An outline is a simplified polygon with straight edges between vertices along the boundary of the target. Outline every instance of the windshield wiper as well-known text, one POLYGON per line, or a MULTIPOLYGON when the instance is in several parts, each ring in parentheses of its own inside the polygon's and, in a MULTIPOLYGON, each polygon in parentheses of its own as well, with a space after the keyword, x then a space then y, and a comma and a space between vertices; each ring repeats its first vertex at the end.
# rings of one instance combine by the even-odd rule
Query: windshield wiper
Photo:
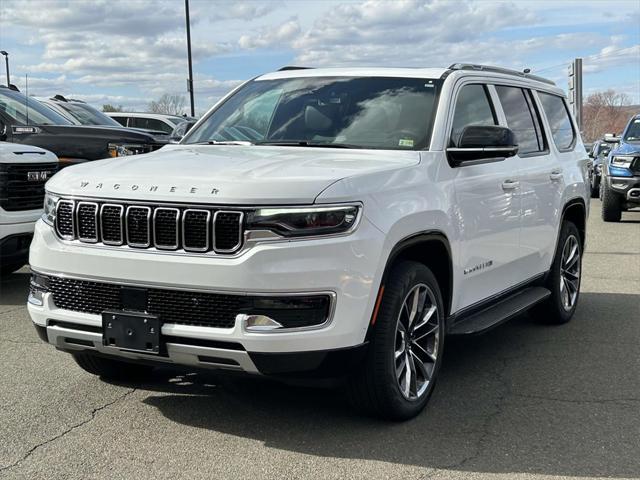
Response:
POLYGON ((303 141, 264 141, 262 142, 256 142, 255 145, 280 146, 294 146, 309 147, 332 148, 339 148, 352 149, 363 148, 358 146, 349 144, 337 143, 326 143, 303 141))
POLYGON ((211 141, 207 141, 192 143, 189 145, 240 145, 247 146, 254 145, 252 142, 235 140, 223 141, 209 140, 211 141))

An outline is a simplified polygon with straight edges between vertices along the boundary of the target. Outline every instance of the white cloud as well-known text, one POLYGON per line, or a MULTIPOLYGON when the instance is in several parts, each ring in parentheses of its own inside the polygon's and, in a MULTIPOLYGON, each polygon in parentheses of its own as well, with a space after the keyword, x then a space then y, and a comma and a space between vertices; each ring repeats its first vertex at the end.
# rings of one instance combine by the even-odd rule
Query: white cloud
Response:
POLYGON ((273 28, 263 29, 257 35, 242 35, 237 43, 241 48, 245 49, 262 48, 285 43, 294 39, 301 33, 301 27, 296 16, 273 28))

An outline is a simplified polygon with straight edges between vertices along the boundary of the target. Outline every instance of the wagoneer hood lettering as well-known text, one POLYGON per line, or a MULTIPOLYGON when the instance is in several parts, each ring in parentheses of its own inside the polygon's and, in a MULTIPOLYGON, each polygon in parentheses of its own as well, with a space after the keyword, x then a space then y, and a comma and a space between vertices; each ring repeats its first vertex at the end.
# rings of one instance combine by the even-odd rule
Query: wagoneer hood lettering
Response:
POLYGON ((157 152, 143 156, 104 160, 67 168, 54 177, 47 185, 49 191, 66 195, 153 201, 234 204, 279 203, 291 204, 312 202, 328 186, 343 178, 361 174, 412 166, 419 162, 419 152, 402 152, 372 151, 260 146, 181 146, 168 146, 157 152))

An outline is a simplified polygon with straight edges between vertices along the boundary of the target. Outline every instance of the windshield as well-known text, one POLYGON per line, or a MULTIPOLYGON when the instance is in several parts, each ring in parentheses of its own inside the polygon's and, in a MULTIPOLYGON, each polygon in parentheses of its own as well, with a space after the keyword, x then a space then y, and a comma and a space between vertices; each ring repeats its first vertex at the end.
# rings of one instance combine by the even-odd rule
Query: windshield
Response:
POLYGON ((185 118, 183 117, 166 117, 167 120, 172 123, 176 126, 180 124, 181 122, 185 121, 185 118))
POLYGON ((78 103, 71 103, 57 102, 56 105, 65 110, 75 118, 83 125, 101 125, 121 127, 123 126, 113 119, 88 104, 78 103))
POLYGON ((603 155, 605 156, 609 154, 611 147, 609 144, 603 144, 605 143, 601 144, 600 144, 597 151, 597 155, 599 156, 603 155))
POLYGON ((182 143, 192 143, 246 141, 256 144, 283 144, 297 146, 346 146, 356 148, 369 148, 415 150, 427 148, 429 139, 439 80, 412 78, 368 77, 309 77, 250 81, 213 112, 195 129, 190 132, 182 143))
POLYGON ((71 122, 49 108, 32 98, 28 98, 19 92, 9 91, 2 91, 0 94, 0 110, 12 119, 18 124, 25 125, 29 124, 34 125, 71 125, 71 122), (24 103, 28 103, 28 109, 26 104, 24 103))
POLYGON ((625 133, 625 138, 624 136, 625 141, 640 141, 640 118, 634 118, 631 122, 625 133))

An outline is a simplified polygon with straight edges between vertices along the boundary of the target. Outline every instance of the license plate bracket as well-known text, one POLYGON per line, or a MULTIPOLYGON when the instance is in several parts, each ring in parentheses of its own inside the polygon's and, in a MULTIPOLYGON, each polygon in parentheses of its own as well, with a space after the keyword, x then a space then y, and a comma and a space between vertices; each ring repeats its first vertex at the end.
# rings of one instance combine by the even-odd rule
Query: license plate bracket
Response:
POLYGON ((160 354, 160 334, 161 324, 159 318, 156 316, 144 313, 116 311, 106 311, 102 313, 103 335, 103 345, 128 351, 152 354, 160 354))

